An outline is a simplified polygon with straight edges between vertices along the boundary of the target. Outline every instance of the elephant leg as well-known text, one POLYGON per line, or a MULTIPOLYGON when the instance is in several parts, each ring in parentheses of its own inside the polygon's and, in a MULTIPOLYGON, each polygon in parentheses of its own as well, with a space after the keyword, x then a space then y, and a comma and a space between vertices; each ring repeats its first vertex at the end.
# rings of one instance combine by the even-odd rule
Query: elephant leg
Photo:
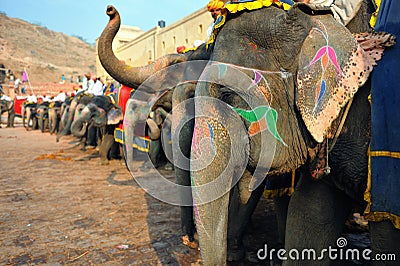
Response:
MULTIPOLYGON (((181 228, 183 235, 182 240, 183 244, 188 246, 192 248, 197 248, 198 244, 195 241, 194 236, 196 232, 195 224, 193 214, 193 206, 181 206, 180 209, 181 224, 181 228)), ((175 182, 178 184, 187 188, 190 187, 190 173, 187 171, 177 167, 175 167, 175 175, 176 177, 175 182)), ((190 189, 180 189, 179 194, 181 201, 185 202, 192 198, 192 194, 190 189), (187 197, 187 199, 184 198, 187 197)))
POLYGON ((121 155, 120 148, 120 144, 117 142, 115 141, 114 140, 110 149, 109 155, 111 159, 115 159, 120 160, 122 158, 121 155))
POLYGON ((51 134, 55 133, 56 129, 56 123, 57 115, 55 110, 54 109, 50 109, 52 110, 49 110, 49 128, 50 134, 51 134))
POLYGON ((100 159, 100 164, 103 165, 107 165, 109 164, 109 160, 108 155, 111 148, 114 142, 114 131, 115 127, 113 126, 106 126, 102 141, 101 142, 99 149, 100 159))
POLYGON ((85 135, 80 138, 80 144, 79 142, 80 150, 85 151, 86 151, 86 146, 88 131, 86 131, 85 135))
POLYGON ((97 132, 98 128, 91 125, 88 128, 87 132, 87 136, 86 145, 95 147, 96 145, 97 147, 97 132))
POLYGON ((12 110, 9 110, 8 114, 7 127, 14 127, 15 113, 14 108, 10 109, 12 110))
MULTIPOLYGON (((196 231, 194 219, 193 214, 193 206, 180 206, 181 220, 181 228, 184 235, 182 238, 183 244, 196 248, 198 243, 195 243, 194 235, 196 231)), ((193 132, 194 122, 193 119, 183 126, 179 134, 180 150, 186 158, 190 158, 190 153, 191 137, 189 138, 186 136, 192 136, 193 132)), ((179 167, 175 167, 175 182, 179 185, 183 186, 187 188, 191 186, 190 172, 186 169, 190 169, 188 165, 187 168, 183 169, 179 167)), ((180 189, 179 194, 180 200, 183 202, 187 202, 191 201, 192 197, 192 193, 190 189, 180 189)))
POLYGON ((247 189, 249 182, 243 181, 245 180, 250 181, 251 177, 251 173, 247 170, 246 170, 238 185, 231 191, 230 203, 229 207, 228 230, 228 237, 227 241, 228 245, 227 250, 227 261, 237 261, 242 259, 245 255, 245 251, 243 243, 243 236, 246 229, 250 221, 250 219, 263 193, 265 186, 265 181, 256 188, 251 194, 247 201, 243 203, 243 199, 240 195, 242 189, 247 189))
MULTIPOLYGON (((289 203, 286 227, 285 250, 288 251, 294 249, 300 253, 305 250, 311 250, 315 251, 315 257, 318 258, 324 249, 337 248, 336 243, 343 229, 345 222, 349 215, 352 209, 351 200, 342 192, 322 180, 311 180, 311 177, 303 175, 300 179, 289 203)), ((305 262, 308 265, 329 265, 330 263, 328 255, 326 251, 322 259, 309 259, 302 262, 301 257, 294 259, 286 255, 289 260, 286 261, 287 265, 304 265, 305 262)))
MULTIPOLYGON (((184 104, 183 112, 176 112, 172 117, 171 136, 178 136, 178 139, 172 141, 172 156, 174 161, 175 183, 179 185, 178 193, 181 204, 180 209, 182 237, 183 244, 196 249, 198 245, 195 241, 195 237, 196 229, 193 214, 194 210, 192 204, 184 204, 192 201, 191 180, 189 169, 191 168, 188 161, 178 159, 180 154, 186 158, 190 158, 191 150, 191 145, 194 128, 194 120, 190 119, 194 114, 194 104, 184 104), (179 132, 176 130, 181 121, 187 121, 182 126, 179 132), (178 160, 184 165, 177 166, 175 161, 178 160)), ((174 108, 181 106, 186 101, 194 97, 195 84, 188 84, 176 86, 173 96, 173 101, 172 101, 174 108)))
POLYGON ((385 261, 372 260, 372 265, 398 265, 398 262, 393 260, 400 260, 400 230, 394 227, 391 221, 373 222, 369 220, 372 254, 369 256, 372 258, 387 258, 387 260, 385 261), (389 254, 391 256, 396 255, 390 259, 389 259, 389 254))
POLYGON ((276 211, 277 220, 278 232, 278 246, 283 249, 285 242, 286 221, 287 219, 288 207, 290 199, 290 196, 282 196, 273 199, 276 211))
POLYGON ((157 168, 160 166, 159 163, 159 156, 161 148, 161 140, 159 139, 155 140, 150 140, 150 147, 149 154, 150 160, 146 162, 147 167, 152 167, 149 165, 153 165, 156 169, 157 168))

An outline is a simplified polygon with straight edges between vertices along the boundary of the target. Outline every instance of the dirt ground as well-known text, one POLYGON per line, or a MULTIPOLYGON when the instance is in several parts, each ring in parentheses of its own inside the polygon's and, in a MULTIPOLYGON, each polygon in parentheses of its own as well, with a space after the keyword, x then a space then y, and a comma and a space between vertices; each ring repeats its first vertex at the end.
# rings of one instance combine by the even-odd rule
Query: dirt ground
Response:
MULTIPOLYGON (((54 135, 37 131, 27 131, 20 126, 8 129, 3 126, 0 130, 1 157, 0 162, 0 246, 0 265, 201 265, 199 251, 187 248, 181 244, 179 208, 162 202, 145 193, 136 183, 126 167, 117 160, 110 161, 110 165, 101 166, 95 150, 81 151, 77 145, 77 140, 70 136, 63 138, 57 143, 54 135)), ((248 251, 246 260, 231 265, 266 265, 265 261, 261 262, 256 260, 256 252, 266 244, 270 247, 276 246, 276 226, 274 210, 271 201, 263 199, 258 206, 249 231, 245 237, 245 243, 248 251)), ((367 235, 364 233, 355 235, 355 242, 368 245, 367 235)), ((173 172, 165 173, 173 180, 173 172)))

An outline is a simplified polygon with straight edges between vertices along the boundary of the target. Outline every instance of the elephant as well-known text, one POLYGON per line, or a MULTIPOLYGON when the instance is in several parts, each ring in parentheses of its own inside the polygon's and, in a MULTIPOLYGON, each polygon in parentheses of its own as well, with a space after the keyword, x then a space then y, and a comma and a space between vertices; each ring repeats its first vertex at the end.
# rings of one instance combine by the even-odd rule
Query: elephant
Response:
POLYGON ((83 91, 79 91, 73 98, 69 103, 68 99, 66 105, 63 111, 62 120, 61 118, 62 129, 57 135, 56 139, 57 143, 61 137, 67 135, 71 134, 71 126, 74 119, 76 115, 77 117, 76 110, 79 104, 80 106, 79 110, 83 109, 86 104, 90 102, 92 95, 88 95, 83 91))
MULTIPOLYGON (((159 96, 163 95, 163 93, 176 86, 176 81, 182 79, 182 76, 191 72, 200 74, 205 65, 203 61, 207 61, 209 59, 213 49, 213 44, 199 46, 196 50, 181 54, 172 54, 166 55, 145 66, 137 67, 132 67, 122 63, 114 54, 112 48, 112 41, 119 29, 120 23, 120 16, 117 10, 112 6, 107 6, 106 14, 111 18, 99 38, 98 45, 98 55, 102 65, 109 75, 122 84, 132 88, 137 89, 151 76, 156 77, 157 85, 162 87, 162 93, 159 89, 159 96), (198 70, 188 68, 183 71, 176 71, 176 69, 167 67, 187 62, 193 62, 195 61, 200 62, 197 66, 201 65, 198 70), (161 72, 159 70, 167 70, 161 72)), ((181 224, 184 234, 185 242, 193 243, 195 228, 193 217, 193 210, 192 206, 181 206, 181 224)), ((185 99, 194 94, 195 84, 189 82, 180 85, 178 91, 175 87, 174 97, 185 99)), ((174 167, 176 179, 176 183, 183 186, 190 186, 190 178, 187 170, 174 167)), ((152 138, 159 139, 152 134, 165 134, 159 132, 157 128, 157 124, 147 119, 148 128, 152 138)), ((165 100, 165 103, 159 105, 163 110, 171 110, 171 102, 165 100)), ((184 198, 191 197, 191 191, 189 196, 185 195, 180 195, 184 202, 184 198)), ((148 88, 149 93, 155 92, 152 88, 148 88)), ((192 74, 193 80, 197 79, 196 74, 192 74)), ((182 133, 180 138, 185 138, 186 133, 182 133)), ((187 155, 187 150, 182 152, 187 155)), ((190 125, 183 127, 190 128, 190 125)))
POLYGON ((42 133, 46 131, 49 127, 49 108, 50 102, 46 102, 39 103, 38 107, 36 111, 36 117, 38 122, 38 126, 42 133))
MULTIPOLYGON (((15 116, 14 105, 14 101, 10 99, 6 98, 8 99, 1 99, 0 102, 0 117, 3 113, 7 112, 8 113, 7 120, 7 127, 14 127, 14 120, 15 116)), ((1 128, 1 124, 0 122, 0 126, 1 128)))
MULTIPOLYGON (((192 191, 203 265, 225 265, 227 256, 227 224, 231 217, 228 208, 231 201, 238 200, 241 204, 237 212, 246 217, 235 217, 239 223, 246 219, 258 198, 259 189, 269 177, 280 176, 296 169, 301 173, 299 182, 290 200, 287 212, 285 246, 285 251, 311 249, 319 253, 329 247, 335 247, 345 221, 354 205, 365 206, 363 195, 367 185, 368 167, 368 153, 371 111, 368 99, 370 91, 369 74, 381 57, 384 49, 394 44, 394 36, 383 32, 351 34, 350 32, 369 32, 367 9, 371 8, 369 1, 363 1, 360 11, 347 28, 332 17, 330 10, 316 9, 309 5, 300 3, 294 5, 287 11, 273 5, 249 12, 237 10, 227 15, 225 23, 219 30, 209 64, 201 75, 204 81, 197 85, 194 98, 195 124, 191 145, 192 191)), ((379 241, 382 246, 373 246, 373 252, 389 252, 398 255, 400 231, 393 226, 384 233, 390 232, 392 239, 379 237, 374 240, 375 232, 371 234, 372 242, 379 241)), ((323 260, 305 262, 312 265, 329 264, 329 257, 324 255, 323 260)), ((288 264, 300 265, 304 262, 289 260, 288 264)))
POLYGON ((69 113, 70 115, 69 111, 71 103, 73 100, 75 95, 72 96, 68 97, 67 97, 63 103, 61 105, 60 116, 60 120, 58 133, 62 132, 63 128, 67 125, 68 121, 69 113))
POLYGON ((49 125, 50 133, 51 135, 55 133, 60 131, 61 114, 62 106, 63 102, 59 101, 54 101, 56 102, 52 102, 49 106, 48 116, 49 118, 49 125))
MULTIPOLYGON (((153 106, 150 116, 146 121, 148 132, 150 139, 150 149, 149 154, 150 160, 147 162, 156 168, 160 167, 165 153, 169 153, 172 159, 172 144, 170 140, 171 128, 172 120, 167 118, 172 108, 172 98, 174 91, 172 89, 165 92, 153 106), (162 144, 162 140, 164 140, 164 147, 162 144)), ((169 161, 167 156, 166 160, 166 164, 164 166, 164 170, 173 170, 173 164, 169 161)))
POLYGON ((105 131, 105 135, 104 135, 100 145, 100 159, 102 164, 108 161, 108 157, 107 159, 109 149, 114 141, 114 131, 115 125, 119 123, 122 119, 122 111, 120 107, 114 104, 114 100, 109 97, 113 96, 94 96, 90 101, 82 110, 79 117, 75 118, 71 126, 71 132, 74 136, 79 137, 83 137, 86 133, 89 126, 92 125, 94 129, 101 128, 105 131))
POLYGON ((26 130, 32 129, 34 130, 38 128, 38 120, 36 116, 36 111, 38 107, 38 104, 29 102, 30 103, 25 102, 23 103, 22 112, 22 116, 23 126, 24 128, 25 126, 26 130), (25 124, 25 119, 27 119, 27 121, 25 124))

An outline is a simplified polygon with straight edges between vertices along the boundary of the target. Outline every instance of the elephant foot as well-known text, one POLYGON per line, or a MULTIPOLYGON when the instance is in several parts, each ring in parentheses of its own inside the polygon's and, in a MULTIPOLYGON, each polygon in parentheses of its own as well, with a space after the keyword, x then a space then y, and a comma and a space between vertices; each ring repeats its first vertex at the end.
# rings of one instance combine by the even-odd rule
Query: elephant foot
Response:
POLYGON ((189 247, 189 248, 194 249, 199 249, 199 246, 197 241, 195 240, 191 241, 190 242, 189 237, 190 236, 186 235, 181 238, 182 240, 182 244, 189 247))
POLYGON ((242 260, 245 256, 245 249, 243 247, 239 247, 231 248, 228 247, 227 256, 227 261, 234 262, 234 261, 238 261, 242 260))
POLYGON ((93 150, 97 147, 92 145, 88 145, 87 144, 86 149, 91 150, 93 150))
POLYGON ((109 165, 110 163, 108 159, 101 159, 100 161, 100 165, 109 165))
POLYGON ((166 164, 164 167, 165 170, 170 171, 174 170, 174 168, 173 164, 172 164, 169 162, 167 163, 166 164))

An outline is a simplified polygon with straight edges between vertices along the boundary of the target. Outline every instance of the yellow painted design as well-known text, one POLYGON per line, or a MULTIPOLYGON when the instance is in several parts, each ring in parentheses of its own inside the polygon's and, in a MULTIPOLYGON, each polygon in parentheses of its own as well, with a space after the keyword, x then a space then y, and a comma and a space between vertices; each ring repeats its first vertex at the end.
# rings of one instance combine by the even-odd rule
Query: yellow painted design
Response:
POLYGON ((375 212, 371 211, 371 188, 372 184, 371 177, 371 157, 388 157, 400 159, 400 152, 380 151, 370 151, 370 148, 368 151, 368 173, 367 186, 366 190, 364 194, 364 199, 367 203, 367 206, 364 212, 364 217, 368 220, 375 222, 380 222, 386 220, 390 220, 397 229, 400 229, 400 217, 394 214, 386 212, 375 212))

